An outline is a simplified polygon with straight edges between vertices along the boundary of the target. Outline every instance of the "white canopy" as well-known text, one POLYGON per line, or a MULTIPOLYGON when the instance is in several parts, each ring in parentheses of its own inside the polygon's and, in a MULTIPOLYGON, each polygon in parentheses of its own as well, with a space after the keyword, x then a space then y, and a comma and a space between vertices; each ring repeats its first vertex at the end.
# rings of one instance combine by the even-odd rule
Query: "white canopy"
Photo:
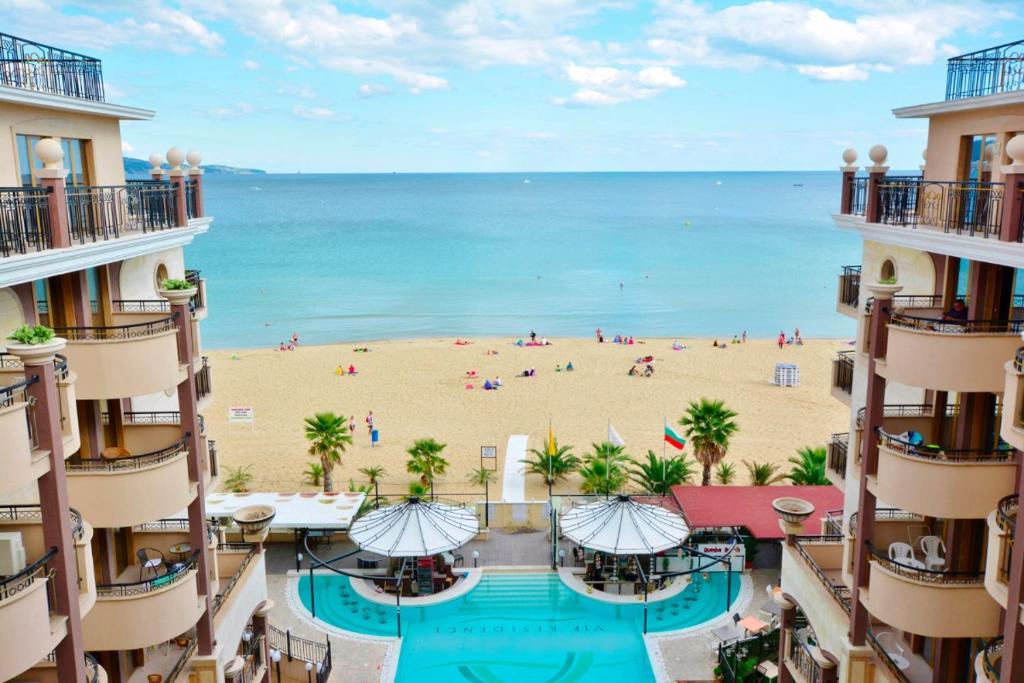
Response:
POLYGON ((414 496, 405 502, 371 511, 354 522, 349 531, 349 536, 362 550, 389 557, 413 557, 434 555, 461 547, 478 533, 479 523, 474 512, 470 509, 434 502, 424 501, 414 496))
POLYGON ((690 530, 683 518, 659 506, 638 503, 625 494, 572 508, 562 514, 561 529, 564 535, 579 545, 591 549, 619 555, 640 554, 652 554, 678 546, 688 537, 690 530))

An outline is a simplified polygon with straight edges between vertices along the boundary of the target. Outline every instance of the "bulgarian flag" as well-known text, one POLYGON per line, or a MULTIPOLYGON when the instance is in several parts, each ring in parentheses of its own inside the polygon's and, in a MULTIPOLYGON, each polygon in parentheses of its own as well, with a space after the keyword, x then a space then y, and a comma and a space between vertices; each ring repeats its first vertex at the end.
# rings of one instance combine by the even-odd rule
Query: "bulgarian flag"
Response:
POLYGON ((686 440, 676 433, 672 429, 669 425, 665 424, 664 431, 664 440, 673 447, 678 450, 682 450, 686 444, 686 440))

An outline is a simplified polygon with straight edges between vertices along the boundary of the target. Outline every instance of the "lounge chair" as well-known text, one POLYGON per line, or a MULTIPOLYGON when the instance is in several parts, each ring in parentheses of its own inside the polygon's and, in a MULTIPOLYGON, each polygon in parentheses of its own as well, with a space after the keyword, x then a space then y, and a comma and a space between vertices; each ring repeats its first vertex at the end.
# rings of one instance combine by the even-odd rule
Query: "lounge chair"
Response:
POLYGON ((140 567, 139 581, 142 581, 143 574, 146 569, 152 570, 155 579, 157 573, 157 569, 163 566, 165 561, 162 552, 154 548, 144 547, 137 549, 136 554, 140 567))
POLYGON ((922 536, 919 540, 919 544, 925 555, 924 561, 928 570, 943 569, 947 563, 944 557, 946 553, 946 548, 943 541, 940 537, 933 535, 922 536))

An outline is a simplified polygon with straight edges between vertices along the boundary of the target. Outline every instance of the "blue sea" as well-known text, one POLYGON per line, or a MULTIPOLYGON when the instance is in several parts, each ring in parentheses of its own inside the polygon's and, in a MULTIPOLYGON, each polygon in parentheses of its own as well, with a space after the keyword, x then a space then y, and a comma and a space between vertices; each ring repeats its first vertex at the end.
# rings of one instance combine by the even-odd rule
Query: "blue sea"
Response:
POLYGON ((589 336, 599 326, 608 334, 675 337, 748 335, 766 338, 798 326, 805 337, 853 336, 854 322, 835 313, 836 277, 843 265, 860 262, 859 238, 836 229, 829 216, 839 205, 840 180, 837 172, 702 173, 412 174, 205 176, 206 207, 215 220, 210 231, 187 248, 186 260, 207 278, 210 317, 203 323, 204 346, 215 348, 271 346, 298 331, 304 344, 394 338, 506 335, 589 336))

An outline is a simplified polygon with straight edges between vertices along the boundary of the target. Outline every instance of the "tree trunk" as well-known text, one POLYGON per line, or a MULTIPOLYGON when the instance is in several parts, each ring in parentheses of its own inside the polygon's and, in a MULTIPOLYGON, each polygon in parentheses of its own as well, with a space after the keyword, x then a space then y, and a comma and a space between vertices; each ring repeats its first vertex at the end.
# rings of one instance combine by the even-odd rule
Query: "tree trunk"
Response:
POLYGON ((711 464, 703 464, 702 486, 711 486, 711 464))
POLYGON ((330 463, 325 457, 321 462, 323 470, 323 489, 325 493, 329 493, 333 492, 333 463, 330 463))

